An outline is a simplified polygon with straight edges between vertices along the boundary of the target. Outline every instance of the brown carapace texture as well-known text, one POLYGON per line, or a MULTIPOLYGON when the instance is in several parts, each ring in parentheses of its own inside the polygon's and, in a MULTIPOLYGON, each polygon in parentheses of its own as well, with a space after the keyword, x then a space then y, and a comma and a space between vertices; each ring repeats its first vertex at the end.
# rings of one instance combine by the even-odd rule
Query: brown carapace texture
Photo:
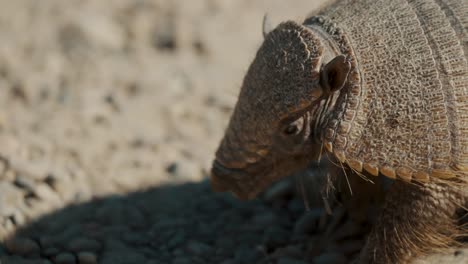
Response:
POLYGON ((460 226, 457 222, 468 205, 468 0, 352 0, 336 2, 300 24, 292 21, 282 23, 270 32, 265 32, 265 38, 244 79, 237 103, 224 137, 217 152, 212 171, 212 184, 215 190, 232 192, 241 199, 251 199, 273 182, 307 167, 309 163, 324 156, 364 177, 382 175, 396 180, 388 191, 383 211, 359 259, 359 263, 405 263, 415 257, 444 249, 457 243, 457 239, 468 235, 466 226, 460 226))

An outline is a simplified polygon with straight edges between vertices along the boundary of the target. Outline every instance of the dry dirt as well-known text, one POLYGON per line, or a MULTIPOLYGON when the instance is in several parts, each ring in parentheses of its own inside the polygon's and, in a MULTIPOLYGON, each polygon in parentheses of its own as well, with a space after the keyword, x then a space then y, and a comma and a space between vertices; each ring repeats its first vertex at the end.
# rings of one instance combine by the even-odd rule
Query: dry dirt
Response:
MULTIPOLYGON (((0 263, 225 263, 346 263, 358 252, 369 225, 346 221, 346 213, 339 207, 333 216, 327 216, 317 202, 306 212, 302 198, 295 195, 294 185, 287 181, 276 186, 255 202, 240 202, 225 194, 212 194, 206 179, 214 151, 222 135, 246 69, 261 41, 261 20, 267 11, 276 23, 287 18, 299 20, 326 1, 298 0, 293 1, 267 0, 159 0, 67 0, 0 0, 0 240, 0 263)), ((454 249, 448 256, 434 256, 434 263, 462 263, 468 252, 454 249)))

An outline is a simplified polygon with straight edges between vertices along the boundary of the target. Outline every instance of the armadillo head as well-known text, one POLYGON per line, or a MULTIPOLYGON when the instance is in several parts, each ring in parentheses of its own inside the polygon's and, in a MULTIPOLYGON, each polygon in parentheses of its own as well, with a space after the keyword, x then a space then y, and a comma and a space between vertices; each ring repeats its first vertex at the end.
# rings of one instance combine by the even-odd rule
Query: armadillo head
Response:
POLYGON ((212 170, 212 187, 218 191, 231 191, 241 199, 250 199, 273 182, 298 170, 305 168, 320 150, 320 144, 316 141, 318 130, 315 128, 328 97, 342 88, 346 80, 350 67, 344 56, 338 56, 326 65, 322 65, 326 51, 322 40, 311 30, 292 21, 281 24, 267 35, 244 79, 239 97, 224 137, 217 151, 212 170))

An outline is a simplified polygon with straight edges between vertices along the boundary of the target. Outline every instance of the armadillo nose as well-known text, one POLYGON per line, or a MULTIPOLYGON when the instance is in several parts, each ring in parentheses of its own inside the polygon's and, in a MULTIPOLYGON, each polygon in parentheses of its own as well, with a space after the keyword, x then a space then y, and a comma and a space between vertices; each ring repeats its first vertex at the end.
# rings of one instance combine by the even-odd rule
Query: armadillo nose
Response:
POLYGON ((222 192, 229 191, 229 190, 233 183, 231 182, 230 181, 229 177, 231 173, 229 169, 220 163, 219 161, 215 160, 213 163, 211 173, 211 184, 214 191, 218 192, 222 192))
POLYGON ((232 172, 231 169, 230 169, 225 166, 220 162, 218 160, 214 160, 212 170, 213 173, 218 176, 223 177, 229 176, 232 172))
POLYGON ((219 178, 213 175, 212 174, 211 180, 211 184, 213 191, 218 192, 224 192, 229 191, 229 188, 223 183, 222 182, 219 178))
POLYGON ((238 197, 242 199, 246 199, 246 194, 239 186, 239 180, 243 179, 242 175, 245 173, 239 169, 235 169, 229 168, 225 166, 217 160, 215 160, 212 167, 211 174, 211 181, 212 189, 216 192, 223 192, 230 191, 238 197))

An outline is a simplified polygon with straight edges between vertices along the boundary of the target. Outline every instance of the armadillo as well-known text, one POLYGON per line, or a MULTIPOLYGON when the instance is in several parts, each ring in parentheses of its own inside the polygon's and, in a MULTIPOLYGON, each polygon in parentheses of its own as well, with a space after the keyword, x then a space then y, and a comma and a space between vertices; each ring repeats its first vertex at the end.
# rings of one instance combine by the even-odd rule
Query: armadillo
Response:
POLYGON ((336 2, 308 17, 303 22, 287 21, 264 33, 264 40, 244 78, 239 96, 223 139, 217 151, 212 170, 212 186, 217 191, 230 191, 242 199, 251 199, 275 181, 304 169, 307 165, 325 155, 358 174, 368 177, 382 175, 394 180, 388 191, 382 212, 360 255, 359 263, 405 263, 418 256, 445 249, 457 243, 457 239, 468 236, 467 227, 457 224, 459 210, 468 206, 468 0, 345 0, 336 2))

